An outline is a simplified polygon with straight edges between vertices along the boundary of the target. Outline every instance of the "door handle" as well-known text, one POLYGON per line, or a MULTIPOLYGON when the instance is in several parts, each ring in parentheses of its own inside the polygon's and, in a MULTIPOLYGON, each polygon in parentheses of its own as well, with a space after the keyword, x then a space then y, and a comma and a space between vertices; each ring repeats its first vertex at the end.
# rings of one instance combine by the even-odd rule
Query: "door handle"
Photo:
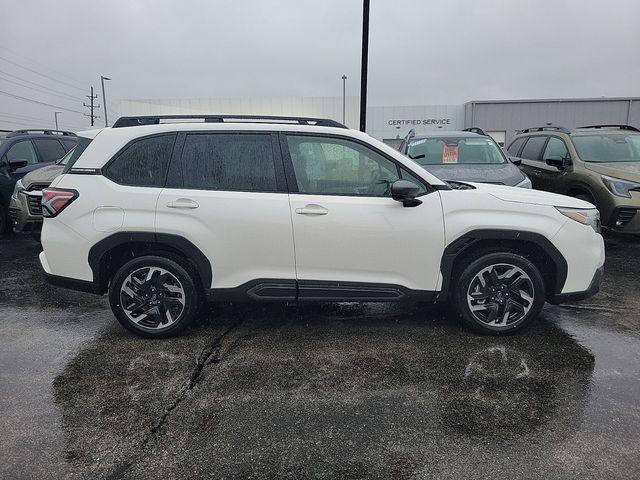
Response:
POLYGON ((174 201, 169 202, 165 205, 169 208, 186 209, 194 209, 199 207, 198 203, 190 199, 181 198, 174 201))
POLYGON ((326 208, 316 204, 309 204, 302 208, 297 208, 295 211, 296 214, 316 216, 323 215, 327 215, 328 211, 326 208))

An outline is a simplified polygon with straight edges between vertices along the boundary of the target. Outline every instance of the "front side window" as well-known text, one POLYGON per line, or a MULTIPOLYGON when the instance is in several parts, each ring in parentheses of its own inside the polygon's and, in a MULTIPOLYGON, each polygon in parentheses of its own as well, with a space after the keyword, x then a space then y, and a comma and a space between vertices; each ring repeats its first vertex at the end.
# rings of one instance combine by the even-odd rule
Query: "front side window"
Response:
POLYGON ((182 155, 182 165, 184 188, 202 189, 207 190, 272 192, 277 191, 275 166, 272 145, 271 134, 251 133, 213 133, 209 134, 191 134, 186 137, 182 155))
POLYGON ((40 154, 41 158, 43 162, 50 162, 58 160, 64 156, 66 152, 62 145, 58 140, 54 139, 34 139, 33 141, 40 154))
POLYGON ((607 162, 640 162, 640 134, 598 134, 596 135, 582 135, 573 137, 573 142, 580 157, 583 161, 596 163, 607 162))
POLYGON ((517 139, 516 139, 512 142, 508 148, 508 153, 513 156, 517 156, 520 149, 526 139, 526 137, 521 137, 517 139))
POLYGON ((549 141, 546 146, 544 151, 543 160, 550 158, 556 158, 569 159, 569 153, 564 141, 559 138, 555 137, 550 137, 549 141))
MULTIPOLYGON (((105 176, 111 180, 122 185, 152 187, 163 187, 175 139, 175 134, 144 138, 136 141, 124 149, 106 168, 105 176)), ((76 156, 72 154, 70 161, 76 156)))
POLYGON ((540 159, 541 151, 548 137, 544 136, 532 136, 534 137, 529 137, 527 142, 524 147, 520 156, 522 158, 536 161, 540 159))
POLYGON ((10 147, 6 154, 6 158, 8 161, 17 160, 26 160, 30 166, 32 164, 38 163, 38 158, 34 148, 30 140, 26 140, 24 141, 20 141, 16 143, 10 147))
POLYGON ((398 168, 395 163, 374 151, 356 142, 339 138, 305 136, 287 135, 287 141, 299 192, 312 194, 384 197, 391 195, 391 184, 399 179, 398 168))
POLYGON ((493 139, 482 137, 439 137, 437 138, 425 138, 412 140, 408 145, 407 154, 410 158, 422 165, 472 164, 501 164, 507 162, 500 148, 493 139))

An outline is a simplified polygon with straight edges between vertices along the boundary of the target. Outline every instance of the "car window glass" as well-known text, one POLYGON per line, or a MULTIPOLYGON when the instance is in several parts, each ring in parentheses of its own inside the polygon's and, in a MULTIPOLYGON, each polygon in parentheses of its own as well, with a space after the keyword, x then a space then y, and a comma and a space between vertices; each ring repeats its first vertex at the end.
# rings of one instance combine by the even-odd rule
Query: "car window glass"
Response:
POLYGON ((188 188, 231 191, 252 191, 273 192, 277 190, 273 151, 272 147, 271 134, 235 133, 214 133, 210 134, 196 134, 188 135, 185 141, 182 156, 182 164, 184 187, 188 188))
MULTIPOLYGON (((105 176, 117 183, 125 185, 135 186, 158 187, 163 186, 176 135, 172 134, 146 138, 136 141, 124 149, 106 168, 105 176)), ((72 154, 71 160, 76 155, 72 154)))
POLYGON ((63 157, 66 152, 62 145, 58 140, 54 139, 34 139, 33 141, 41 157, 41 161, 46 162, 50 162, 55 161, 63 157))
POLYGON ((419 196, 427 193, 427 189, 423 181, 416 176, 414 174, 403 168, 400 168, 400 177, 401 179, 410 181, 414 183, 419 186, 419 190, 416 196, 419 196))
POLYGON ((543 160, 553 157, 559 157, 565 159, 569 157, 568 151, 564 141, 559 138, 555 137, 550 137, 549 141, 546 146, 544 151, 543 160))
POLYGON ((640 161, 640 135, 636 134, 594 134, 596 135, 574 136, 573 141, 576 149, 581 159, 587 162, 636 162, 640 161))
POLYGON ((477 136, 472 137, 454 137, 420 138, 410 141, 407 150, 407 156, 422 165, 472 164, 499 164, 507 162, 500 148, 491 138, 477 136))
POLYGON ((522 138, 515 139, 508 148, 508 153, 513 156, 517 156, 519 151, 519 150, 523 144, 526 138, 524 137, 520 137, 522 138))
POLYGON ((287 138, 288 146, 293 165, 299 192, 317 194, 384 197, 391 195, 391 184, 399 179, 396 164, 374 151, 356 142, 337 138, 288 135, 287 138))
POLYGON ((27 160, 29 164, 33 164, 38 163, 38 158, 36 154, 35 150, 30 140, 25 140, 16 143, 10 147, 6 154, 7 161, 16 160, 27 160))
POLYGON ((543 146, 547 138, 546 136, 533 136, 528 139, 520 156, 522 158, 532 160, 539 160, 540 154, 543 146))
POLYGON ((75 163, 80 156, 92 141, 93 140, 85 137, 78 137, 78 141, 76 147, 72 149, 72 153, 70 157, 65 161, 65 168, 63 169, 63 173, 68 173, 75 163))
POLYGON ((69 151, 70 150, 76 146, 77 142, 76 140, 68 139, 62 139, 60 140, 63 145, 65 149, 65 150, 69 151))

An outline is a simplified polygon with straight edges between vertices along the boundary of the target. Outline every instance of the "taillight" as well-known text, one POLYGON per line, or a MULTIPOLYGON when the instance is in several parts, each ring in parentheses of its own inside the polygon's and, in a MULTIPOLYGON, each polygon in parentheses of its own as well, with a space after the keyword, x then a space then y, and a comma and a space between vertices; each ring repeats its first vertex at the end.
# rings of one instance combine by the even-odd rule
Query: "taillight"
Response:
POLYGON ((54 217, 57 215, 75 200, 79 195, 77 191, 72 189, 52 188, 47 188, 42 190, 42 212, 44 217, 54 217))

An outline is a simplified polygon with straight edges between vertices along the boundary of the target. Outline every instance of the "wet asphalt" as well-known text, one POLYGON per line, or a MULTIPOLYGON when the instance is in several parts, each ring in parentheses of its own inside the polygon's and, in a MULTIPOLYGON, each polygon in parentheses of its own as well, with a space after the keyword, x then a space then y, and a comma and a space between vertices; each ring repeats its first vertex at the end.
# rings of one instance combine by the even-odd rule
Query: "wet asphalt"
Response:
POLYGON ((299 306, 280 304, 224 304, 212 306, 209 316, 178 338, 158 341, 138 338, 122 329, 113 318, 105 298, 51 287, 44 282, 37 262, 38 244, 26 236, 0 239, 0 478, 98 478, 121 479, 172 478, 287 478, 295 479, 424 478, 640 478, 640 240, 609 239, 604 290, 592 299, 570 306, 545 306, 541 320, 522 333, 507 337, 480 336, 462 329, 447 308, 422 305, 384 304, 328 304, 299 306))

